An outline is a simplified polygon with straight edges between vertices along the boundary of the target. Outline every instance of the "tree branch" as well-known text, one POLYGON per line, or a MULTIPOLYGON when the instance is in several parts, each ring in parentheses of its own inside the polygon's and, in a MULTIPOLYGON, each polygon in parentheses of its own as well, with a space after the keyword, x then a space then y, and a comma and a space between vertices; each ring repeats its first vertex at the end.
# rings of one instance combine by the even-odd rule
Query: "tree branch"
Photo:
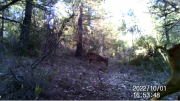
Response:
POLYGON ((15 20, 12 20, 8 18, 0 17, 2 19, 7 20, 13 22, 18 23, 22 25, 24 25, 20 22, 15 20))
POLYGON ((21 0, 14 0, 8 4, 1 7, 0 10, 1 11, 5 10, 7 8, 17 2, 21 0))

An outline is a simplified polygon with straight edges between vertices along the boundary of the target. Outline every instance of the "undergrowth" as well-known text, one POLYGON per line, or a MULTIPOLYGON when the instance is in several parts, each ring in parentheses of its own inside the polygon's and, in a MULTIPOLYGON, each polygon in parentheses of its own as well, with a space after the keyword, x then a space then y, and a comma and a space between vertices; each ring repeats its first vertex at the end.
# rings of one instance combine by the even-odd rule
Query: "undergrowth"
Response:
POLYGON ((25 57, 6 56, 3 58, 3 62, 0 65, 0 91, 1 99, 7 100, 5 99, 12 100, 19 100, 32 99, 30 100, 38 99, 38 97, 42 90, 46 90, 46 87, 47 89, 49 85, 49 81, 53 76, 53 72, 49 70, 51 69, 47 67, 37 67, 34 69, 31 68, 31 65, 33 61, 32 59, 25 57))

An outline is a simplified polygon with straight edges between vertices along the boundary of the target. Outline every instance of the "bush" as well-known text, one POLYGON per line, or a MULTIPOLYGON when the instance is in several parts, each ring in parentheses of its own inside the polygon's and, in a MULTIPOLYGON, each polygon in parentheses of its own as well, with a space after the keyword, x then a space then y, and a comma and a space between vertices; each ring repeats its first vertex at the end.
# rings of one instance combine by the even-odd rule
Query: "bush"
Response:
POLYGON ((146 66, 151 62, 150 57, 142 55, 138 55, 136 56, 134 57, 136 58, 131 59, 129 63, 130 65, 139 66, 146 66))
POLYGON ((41 92, 43 90, 49 87, 49 83, 48 80, 49 80, 53 77, 53 73, 49 71, 49 68, 39 67, 36 69, 32 70, 30 64, 32 64, 31 60, 29 58, 21 57, 16 57, 10 58, 12 57, 6 57, 6 58, 9 63, 4 63, 0 64, 0 81, 1 79, 0 86, 0 91, 1 99, 18 100, 22 100, 29 99, 33 100, 37 98, 41 92))

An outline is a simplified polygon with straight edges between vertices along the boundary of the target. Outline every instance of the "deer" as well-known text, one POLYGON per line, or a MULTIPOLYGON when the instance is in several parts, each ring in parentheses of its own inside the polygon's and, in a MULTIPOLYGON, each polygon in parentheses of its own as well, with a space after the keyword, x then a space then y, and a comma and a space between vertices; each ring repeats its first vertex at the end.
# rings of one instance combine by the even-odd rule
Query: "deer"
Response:
POLYGON ((171 48, 167 50, 166 50, 168 57, 169 64, 172 70, 172 75, 171 79, 163 86, 166 86, 166 90, 161 91, 158 89, 152 93, 159 93, 160 95, 160 97, 159 98, 155 97, 154 97, 150 100, 159 100, 166 96, 177 92, 180 91, 180 44, 176 44, 178 45, 175 45, 171 48))
MULTIPOLYGON (((89 66, 91 62, 91 61, 100 62, 104 62, 107 67, 108 65, 108 58, 104 58, 101 56, 95 53, 90 52, 86 54, 86 56, 85 60, 89 60, 89 66)), ((91 67, 91 66, 90 65, 90 67, 91 67)))

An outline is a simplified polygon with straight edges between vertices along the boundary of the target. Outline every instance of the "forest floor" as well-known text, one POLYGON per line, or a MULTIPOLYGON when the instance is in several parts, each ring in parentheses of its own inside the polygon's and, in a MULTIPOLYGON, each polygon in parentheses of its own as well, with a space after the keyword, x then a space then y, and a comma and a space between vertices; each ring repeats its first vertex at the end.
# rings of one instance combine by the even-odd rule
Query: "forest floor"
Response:
MULTIPOLYGON (((7 57, 7 61, 0 65, 0 71, 8 70, 8 67, 15 67, 17 68, 13 69, 14 73, 21 75, 29 82, 32 80, 36 82, 40 87, 43 85, 46 87, 40 92, 40 94, 36 100, 148 100, 152 98, 151 96, 148 96, 148 94, 153 92, 149 87, 160 86, 164 85, 171 77, 168 73, 164 72, 158 72, 154 70, 151 64, 148 64, 148 66, 140 66, 122 65, 122 61, 114 59, 109 59, 109 64, 107 68, 104 63, 100 63, 100 64, 92 62, 91 65, 92 69, 88 64, 88 60, 85 61, 83 56, 81 57, 75 57, 73 52, 67 52, 54 57, 54 63, 50 65, 49 59, 48 57, 37 66, 34 72, 36 78, 30 79, 27 72, 22 75, 23 70, 32 70, 24 67, 22 69, 18 69, 17 60, 26 61, 21 64, 30 64, 26 67, 30 66, 34 60, 27 57, 22 57, 19 59, 16 57, 11 58, 10 56, 7 57), (140 87, 148 91, 139 91, 134 87, 140 87), (142 93, 139 98, 137 92, 142 93), (47 79, 45 75, 49 74, 47 79), (98 66, 100 68, 101 70, 98 70, 98 66), (104 71, 102 71, 102 68, 104 68, 104 71)), ((27 91, 23 89, 25 88, 22 84, 18 84, 18 86, 12 87, 18 83, 13 83, 14 80, 12 76, 4 76, 0 72, 0 80, 3 82, 0 82, 0 99, 35 99, 28 95, 33 95, 34 91, 31 93, 31 90, 27 91)), ((162 99, 171 100, 176 100, 180 93, 176 93, 165 97, 162 99)))
MULTIPOLYGON (((54 73, 54 74, 50 83, 51 86, 45 90, 41 92, 41 93, 38 99, 55 100, 144 100, 151 99, 151 97, 147 96, 137 98, 134 94, 138 91, 132 88, 139 86, 145 86, 146 88, 150 86, 164 85, 169 79, 170 77, 168 74, 151 71, 142 67, 130 66, 126 66, 120 65, 120 63, 112 59, 110 59, 108 69, 104 71, 104 72, 96 69, 96 67, 106 67, 104 63, 96 65, 96 63, 92 63, 92 70, 88 64, 88 61, 84 61, 84 59, 82 58, 78 58, 73 55, 69 55, 65 54, 65 55, 58 56, 55 58, 55 62, 51 68, 54 73), (163 79, 162 77, 163 74, 163 79)), ((169 100, 173 99, 177 99, 177 93, 176 95, 172 95, 164 98, 169 100)), ((144 92, 148 95, 147 93, 153 93, 151 92, 153 91, 149 90, 144 92)))

